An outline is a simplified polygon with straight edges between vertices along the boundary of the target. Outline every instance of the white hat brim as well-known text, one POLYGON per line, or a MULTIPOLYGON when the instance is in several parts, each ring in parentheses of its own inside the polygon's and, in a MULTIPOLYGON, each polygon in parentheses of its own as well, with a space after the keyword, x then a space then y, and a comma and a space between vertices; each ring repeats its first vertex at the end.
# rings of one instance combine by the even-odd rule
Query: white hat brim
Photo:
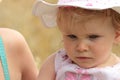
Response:
POLYGON ((101 10, 111 8, 117 12, 120 13, 120 0, 115 0, 119 2, 117 3, 116 1, 117 4, 114 3, 113 5, 113 2, 109 2, 108 4, 104 5, 104 2, 102 6, 102 2, 101 4, 95 4, 91 6, 92 1, 91 3, 87 3, 87 5, 85 1, 79 2, 81 1, 71 2, 61 4, 57 3, 59 4, 54 4, 48 3, 42 0, 38 0, 38 2, 37 0, 33 7, 33 14, 36 16, 40 17, 46 27, 53 27, 57 25, 56 22, 56 15, 58 7, 63 6, 71 6, 78 7, 86 9, 97 10, 101 10))

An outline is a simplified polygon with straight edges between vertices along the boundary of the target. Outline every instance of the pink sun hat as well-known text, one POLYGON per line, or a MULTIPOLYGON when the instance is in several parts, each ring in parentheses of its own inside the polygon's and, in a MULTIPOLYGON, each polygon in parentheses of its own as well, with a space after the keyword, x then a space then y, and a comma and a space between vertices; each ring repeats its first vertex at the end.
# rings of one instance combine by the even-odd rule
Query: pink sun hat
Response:
POLYGON ((114 10, 120 14, 120 0, 59 0, 57 4, 54 4, 46 2, 42 0, 37 0, 34 5, 33 8, 33 13, 34 15, 39 17, 42 21, 46 27, 52 27, 57 26, 56 21, 56 15, 58 8, 58 7, 65 6, 69 6, 78 7, 86 9, 95 10, 101 10, 110 8, 114 10))

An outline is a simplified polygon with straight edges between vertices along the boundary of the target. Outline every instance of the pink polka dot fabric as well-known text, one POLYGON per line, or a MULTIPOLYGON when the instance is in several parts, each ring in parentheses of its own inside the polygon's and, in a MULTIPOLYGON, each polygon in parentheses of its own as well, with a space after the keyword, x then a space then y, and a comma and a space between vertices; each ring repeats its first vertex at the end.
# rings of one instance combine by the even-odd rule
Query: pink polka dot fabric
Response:
POLYGON ((80 7, 91 9, 103 9, 110 8, 116 6, 120 6, 120 3, 119 2, 120 0, 60 0, 58 2, 59 5, 63 4, 61 5, 68 5, 80 7))
POLYGON ((80 67, 74 63, 73 63, 69 57, 65 57, 68 55, 66 55, 66 51, 63 49, 59 50, 57 53, 56 51, 55 63, 56 79, 54 80, 120 80, 120 61, 119 63, 112 66, 108 66, 100 68, 93 68, 85 69, 80 67))

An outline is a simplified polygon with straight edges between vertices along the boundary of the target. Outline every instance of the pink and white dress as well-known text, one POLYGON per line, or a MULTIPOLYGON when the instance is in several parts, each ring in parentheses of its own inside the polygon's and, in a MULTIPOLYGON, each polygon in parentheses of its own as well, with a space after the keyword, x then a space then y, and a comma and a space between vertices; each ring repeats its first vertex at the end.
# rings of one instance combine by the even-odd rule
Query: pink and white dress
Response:
POLYGON ((117 64, 113 66, 108 66, 104 68, 93 68, 87 69, 81 68, 70 60, 70 58, 66 55, 66 51, 63 49, 60 50, 56 53, 55 62, 56 80, 120 80, 120 63, 117 64))

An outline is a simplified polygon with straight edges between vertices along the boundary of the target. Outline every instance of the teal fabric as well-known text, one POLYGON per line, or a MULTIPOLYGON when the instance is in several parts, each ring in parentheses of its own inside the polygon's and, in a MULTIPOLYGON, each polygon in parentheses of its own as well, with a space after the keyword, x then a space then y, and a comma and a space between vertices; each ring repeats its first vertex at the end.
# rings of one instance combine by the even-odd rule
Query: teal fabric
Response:
POLYGON ((7 61, 5 51, 3 42, 1 36, 0 39, 0 60, 1 60, 4 73, 4 76, 5 80, 10 80, 10 78, 9 74, 7 61))

